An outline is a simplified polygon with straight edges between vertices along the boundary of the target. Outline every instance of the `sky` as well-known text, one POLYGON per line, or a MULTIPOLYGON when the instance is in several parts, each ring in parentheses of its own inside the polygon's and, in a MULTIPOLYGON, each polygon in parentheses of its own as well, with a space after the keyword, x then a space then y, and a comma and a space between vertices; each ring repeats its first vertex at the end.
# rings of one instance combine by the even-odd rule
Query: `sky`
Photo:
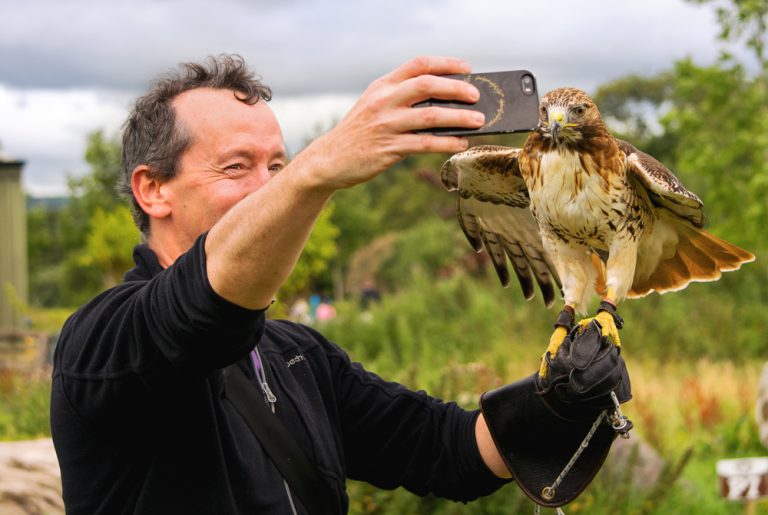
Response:
POLYGON ((674 61, 688 56, 700 65, 716 61, 721 48, 716 39, 718 28, 713 8, 676 0, 611 1, 519 0, 349 0, 223 0, 219 1, 167 0, 100 1, 96 0, 0 0, 0 154, 25 161, 22 186, 32 196, 65 195, 67 176, 78 176, 89 171, 83 159, 87 134, 100 129, 110 136, 118 135, 133 101, 147 89, 153 78, 183 63, 222 53, 239 53, 274 91, 272 106, 281 124, 290 154, 300 150, 308 138, 334 126, 370 82, 417 55, 449 55, 468 59, 476 73, 527 68, 535 74, 541 93, 560 86, 575 86, 592 93, 601 84, 628 74, 648 75, 670 68, 674 61))

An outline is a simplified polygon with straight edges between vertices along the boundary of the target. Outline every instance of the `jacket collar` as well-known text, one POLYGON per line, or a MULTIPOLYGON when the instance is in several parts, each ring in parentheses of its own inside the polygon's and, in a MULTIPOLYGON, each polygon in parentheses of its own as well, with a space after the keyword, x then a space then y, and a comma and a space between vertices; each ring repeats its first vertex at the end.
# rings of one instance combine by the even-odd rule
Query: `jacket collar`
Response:
POLYGON ((147 244, 143 243, 134 247, 133 254, 133 258, 136 266, 127 272, 124 277, 125 282, 133 281, 149 280, 159 273, 163 270, 154 251, 151 250, 147 244))

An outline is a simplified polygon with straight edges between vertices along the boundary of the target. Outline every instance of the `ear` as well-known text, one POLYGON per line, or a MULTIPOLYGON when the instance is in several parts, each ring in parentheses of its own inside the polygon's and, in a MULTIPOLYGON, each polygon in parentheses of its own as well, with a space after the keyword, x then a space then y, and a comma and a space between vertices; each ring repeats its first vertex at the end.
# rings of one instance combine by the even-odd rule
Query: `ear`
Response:
POLYGON ((164 186, 166 182, 161 182, 158 178, 153 175, 150 169, 147 165, 139 165, 132 171, 131 183, 133 194, 140 207, 151 218, 160 219, 168 217, 171 213, 171 208, 169 192, 164 186))

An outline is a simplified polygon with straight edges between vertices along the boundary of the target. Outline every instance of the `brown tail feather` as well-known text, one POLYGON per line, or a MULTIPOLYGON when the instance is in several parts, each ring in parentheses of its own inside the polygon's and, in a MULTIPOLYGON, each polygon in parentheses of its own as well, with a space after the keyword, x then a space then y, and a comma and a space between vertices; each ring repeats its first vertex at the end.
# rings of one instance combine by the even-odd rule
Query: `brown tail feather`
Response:
POLYGON ((717 261, 703 252, 688 239, 681 240, 677 248, 677 253, 680 254, 687 265, 692 277, 705 277, 709 275, 711 271, 717 268, 717 261))
POLYGON ((720 271, 729 271, 739 269, 742 263, 754 261, 755 257, 753 254, 730 243, 700 229, 694 237, 688 237, 692 244, 715 260, 720 271))
POLYGON ((678 290, 686 286, 692 279, 689 269, 687 261, 678 251, 674 257, 664 262, 664 268, 660 267, 651 275, 651 280, 655 282, 655 290, 659 292, 678 290))
POLYGON ((631 298, 642 297, 654 291, 661 293, 683 289, 692 281, 700 282, 715 281, 721 277, 721 272, 738 270, 742 263, 752 262, 756 257, 751 253, 713 235, 703 230, 687 225, 677 227, 679 239, 675 255, 671 258, 660 262, 646 280, 636 278, 627 296, 631 298))

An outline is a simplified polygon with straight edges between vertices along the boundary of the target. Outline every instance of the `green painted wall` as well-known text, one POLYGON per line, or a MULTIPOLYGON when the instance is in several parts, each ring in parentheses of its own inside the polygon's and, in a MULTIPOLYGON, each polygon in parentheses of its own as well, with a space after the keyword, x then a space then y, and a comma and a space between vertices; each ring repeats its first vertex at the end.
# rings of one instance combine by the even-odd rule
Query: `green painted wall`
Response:
POLYGON ((16 298, 26 303, 28 299, 27 229, 24 196, 21 185, 21 173, 24 162, 18 161, 0 161, 0 329, 19 327, 20 321, 20 314, 14 309, 12 301, 8 294, 8 286, 12 286, 16 298))

